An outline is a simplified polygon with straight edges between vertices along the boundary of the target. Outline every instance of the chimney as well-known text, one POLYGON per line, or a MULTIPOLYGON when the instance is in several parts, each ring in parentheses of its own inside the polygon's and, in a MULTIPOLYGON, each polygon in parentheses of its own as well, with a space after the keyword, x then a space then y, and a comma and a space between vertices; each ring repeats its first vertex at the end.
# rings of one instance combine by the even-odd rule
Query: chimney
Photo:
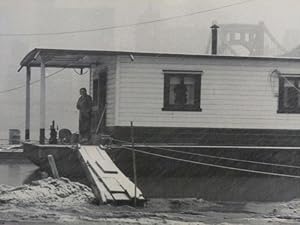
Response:
POLYGON ((217 50, 218 44, 217 45, 218 39, 218 30, 216 30, 220 27, 215 24, 210 27, 212 32, 212 45, 211 54, 215 55, 217 54, 217 50))

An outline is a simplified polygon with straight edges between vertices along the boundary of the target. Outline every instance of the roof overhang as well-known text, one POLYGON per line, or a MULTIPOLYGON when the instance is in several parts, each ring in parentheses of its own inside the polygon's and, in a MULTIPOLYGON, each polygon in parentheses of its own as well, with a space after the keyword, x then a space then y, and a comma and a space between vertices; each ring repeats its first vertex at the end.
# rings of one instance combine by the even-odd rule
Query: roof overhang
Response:
POLYGON ((47 67, 71 68, 84 68, 89 67, 93 64, 101 63, 101 57, 106 53, 102 51, 101 52, 97 51, 83 50, 76 50, 54 49, 33 49, 24 57, 20 63, 20 67, 40 67, 42 61, 45 65, 47 67))
POLYGON ((235 56, 213 55, 186 54, 180 53, 181 54, 173 53, 160 53, 138 52, 114 51, 92 50, 85 50, 63 49, 48 49, 36 48, 31 51, 24 57, 20 63, 20 67, 19 71, 22 67, 40 67, 42 60, 46 67, 71 68, 85 68, 89 67, 93 64, 101 64, 102 59, 107 56, 124 55, 144 56, 177 57, 194 57, 199 58, 222 59, 242 60, 283 61, 295 61, 300 62, 300 58, 292 57, 264 57, 242 56, 235 56))

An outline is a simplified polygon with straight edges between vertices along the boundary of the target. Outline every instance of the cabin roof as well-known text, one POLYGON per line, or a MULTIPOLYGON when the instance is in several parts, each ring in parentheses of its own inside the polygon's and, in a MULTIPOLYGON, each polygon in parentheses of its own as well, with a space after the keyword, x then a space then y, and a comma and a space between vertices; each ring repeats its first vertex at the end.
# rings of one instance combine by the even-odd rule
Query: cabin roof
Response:
POLYGON ((47 67, 53 67, 76 68, 81 68, 90 67, 90 65, 101 62, 101 57, 106 56, 118 55, 149 56, 155 56, 178 57, 193 57, 213 59, 221 59, 244 60, 274 61, 293 61, 300 62, 300 58, 296 57, 279 57, 237 56, 213 55, 194 54, 174 53, 148 52, 140 52, 118 51, 96 50, 86 50, 64 49, 50 49, 36 48, 31 51, 24 57, 20 63, 21 68, 19 70, 23 67, 40 67, 40 60, 37 58, 41 57, 47 67))

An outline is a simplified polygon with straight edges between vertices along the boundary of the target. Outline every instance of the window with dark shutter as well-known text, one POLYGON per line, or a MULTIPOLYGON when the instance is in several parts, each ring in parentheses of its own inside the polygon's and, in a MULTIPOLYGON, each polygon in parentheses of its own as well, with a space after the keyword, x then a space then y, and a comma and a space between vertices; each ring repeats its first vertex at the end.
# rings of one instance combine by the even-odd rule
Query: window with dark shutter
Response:
POLYGON ((298 76, 288 76, 282 75, 279 79, 279 96, 278 109, 278 113, 300 113, 300 75, 298 76))
POLYGON ((162 110, 167 111, 201 111, 200 104, 201 81, 202 71, 180 71, 164 70, 164 106, 162 110))

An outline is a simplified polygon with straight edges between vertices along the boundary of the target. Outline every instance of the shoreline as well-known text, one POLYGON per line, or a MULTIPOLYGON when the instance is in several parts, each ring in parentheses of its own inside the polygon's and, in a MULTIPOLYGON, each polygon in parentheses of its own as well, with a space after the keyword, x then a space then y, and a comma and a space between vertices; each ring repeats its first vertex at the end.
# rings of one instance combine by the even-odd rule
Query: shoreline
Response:
POLYGON ((65 224, 108 225, 112 224, 143 225, 165 224, 168 225, 199 225, 218 224, 222 225, 245 224, 253 225, 280 224, 300 224, 300 198, 285 202, 265 202, 243 201, 239 202, 221 201, 207 201, 200 198, 150 198, 144 207, 134 207, 125 205, 121 206, 103 205, 98 205, 94 204, 94 196, 90 188, 77 182, 73 182, 66 178, 56 179, 49 177, 47 179, 32 181, 30 185, 12 186, 4 185, 0 185, 0 222, 4 224, 24 225, 31 224, 46 224, 50 225, 65 224))

